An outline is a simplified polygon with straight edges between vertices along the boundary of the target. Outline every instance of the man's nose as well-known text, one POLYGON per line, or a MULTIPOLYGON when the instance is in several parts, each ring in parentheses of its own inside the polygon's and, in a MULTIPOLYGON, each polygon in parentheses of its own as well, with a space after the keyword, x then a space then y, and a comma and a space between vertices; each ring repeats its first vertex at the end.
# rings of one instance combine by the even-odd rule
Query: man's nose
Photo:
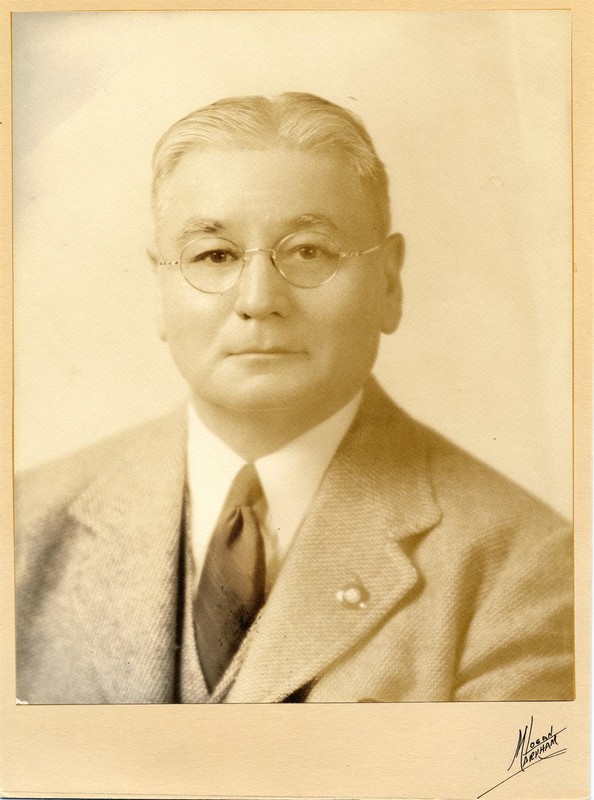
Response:
POLYGON ((235 308, 236 313, 243 318, 249 318, 262 319, 272 315, 286 317, 291 311, 290 290, 289 285, 276 268, 272 260, 272 251, 264 249, 255 249, 246 252, 246 262, 239 280, 235 308))

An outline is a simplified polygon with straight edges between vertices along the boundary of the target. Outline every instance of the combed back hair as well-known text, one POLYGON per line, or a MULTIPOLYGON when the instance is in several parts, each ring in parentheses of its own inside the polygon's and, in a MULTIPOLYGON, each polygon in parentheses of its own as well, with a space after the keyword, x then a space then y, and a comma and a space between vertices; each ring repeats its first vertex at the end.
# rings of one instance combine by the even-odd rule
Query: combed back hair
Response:
POLYGON ((172 125, 158 141, 153 154, 152 202, 156 220, 160 217, 159 193, 164 180, 172 173, 181 157, 190 150, 212 147, 238 147, 259 150, 279 145, 307 151, 342 155, 360 178, 364 189, 375 206, 381 235, 388 235, 390 228, 390 206, 386 171, 362 122, 355 114, 325 99, 306 93, 284 93, 274 97, 250 96, 222 99, 189 114, 172 125))

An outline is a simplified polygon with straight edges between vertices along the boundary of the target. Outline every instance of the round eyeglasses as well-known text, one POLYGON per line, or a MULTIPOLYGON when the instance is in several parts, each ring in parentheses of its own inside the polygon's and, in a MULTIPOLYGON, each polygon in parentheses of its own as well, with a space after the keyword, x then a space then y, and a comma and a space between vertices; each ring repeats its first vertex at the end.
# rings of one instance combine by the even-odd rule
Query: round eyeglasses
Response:
POLYGON ((269 253, 274 266, 288 283, 299 288, 313 288, 321 286, 330 281, 338 272, 342 259, 367 254, 380 248, 382 243, 362 251, 343 252, 333 238, 320 232, 305 231, 290 234, 282 239, 272 248, 258 248, 243 250, 233 242, 222 237, 206 236, 192 240, 183 248, 179 260, 158 262, 163 266, 178 265, 185 280, 193 287, 201 292, 213 294, 225 292, 237 282, 250 257, 256 253, 269 253))

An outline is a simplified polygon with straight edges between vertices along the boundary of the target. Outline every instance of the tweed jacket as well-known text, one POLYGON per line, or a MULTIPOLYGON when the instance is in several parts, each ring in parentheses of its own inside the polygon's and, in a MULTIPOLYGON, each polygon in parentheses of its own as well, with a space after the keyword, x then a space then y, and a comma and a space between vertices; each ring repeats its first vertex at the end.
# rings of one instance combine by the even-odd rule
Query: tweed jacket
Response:
MULTIPOLYGON (((567 524, 541 503, 395 406, 371 379, 358 414, 329 467, 270 594, 242 648, 242 660, 225 702, 243 703, 284 702, 567 700, 573 698, 573 577, 572 540, 567 524)), ((30 473, 16 487, 17 559, 17 697, 30 703, 167 703, 173 700, 179 591, 180 537, 185 473, 186 428, 183 408, 172 414, 30 473)))

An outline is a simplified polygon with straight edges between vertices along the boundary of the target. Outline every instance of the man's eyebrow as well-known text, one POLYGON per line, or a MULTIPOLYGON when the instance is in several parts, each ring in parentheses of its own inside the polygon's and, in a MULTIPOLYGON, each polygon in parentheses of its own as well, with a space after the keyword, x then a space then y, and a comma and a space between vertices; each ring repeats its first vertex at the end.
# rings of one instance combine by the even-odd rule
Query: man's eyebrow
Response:
MULTIPOLYGON (((181 246, 194 236, 202 234, 215 234, 225 230, 226 226, 222 221, 216 219, 196 217, 198 218, 191 218, 185 221, 180 231, 175 237, 175 244, 181 246)), ((314 213, 305 213, 286 220, 285 224, 288 229, 297 230, 305 228, 322 227, 328 228, 337 231, 339 227, 330 218, 322 214, 314 213)))
POLYGON ((178 245, 186 241, 190 236, 201 234, 213 234, 225 229, 224 223, 216 219, 198 218, 192 218, 185 221, 181 230, 175 237, 175 241, 178 245))
POLYGON ((288 223, 289 227, 302 228, 316 227, 320 226, 332 229, 336 231, 338 227, 332 219, 322 214, 310 213, 300 215, 289 220, 288 223))

